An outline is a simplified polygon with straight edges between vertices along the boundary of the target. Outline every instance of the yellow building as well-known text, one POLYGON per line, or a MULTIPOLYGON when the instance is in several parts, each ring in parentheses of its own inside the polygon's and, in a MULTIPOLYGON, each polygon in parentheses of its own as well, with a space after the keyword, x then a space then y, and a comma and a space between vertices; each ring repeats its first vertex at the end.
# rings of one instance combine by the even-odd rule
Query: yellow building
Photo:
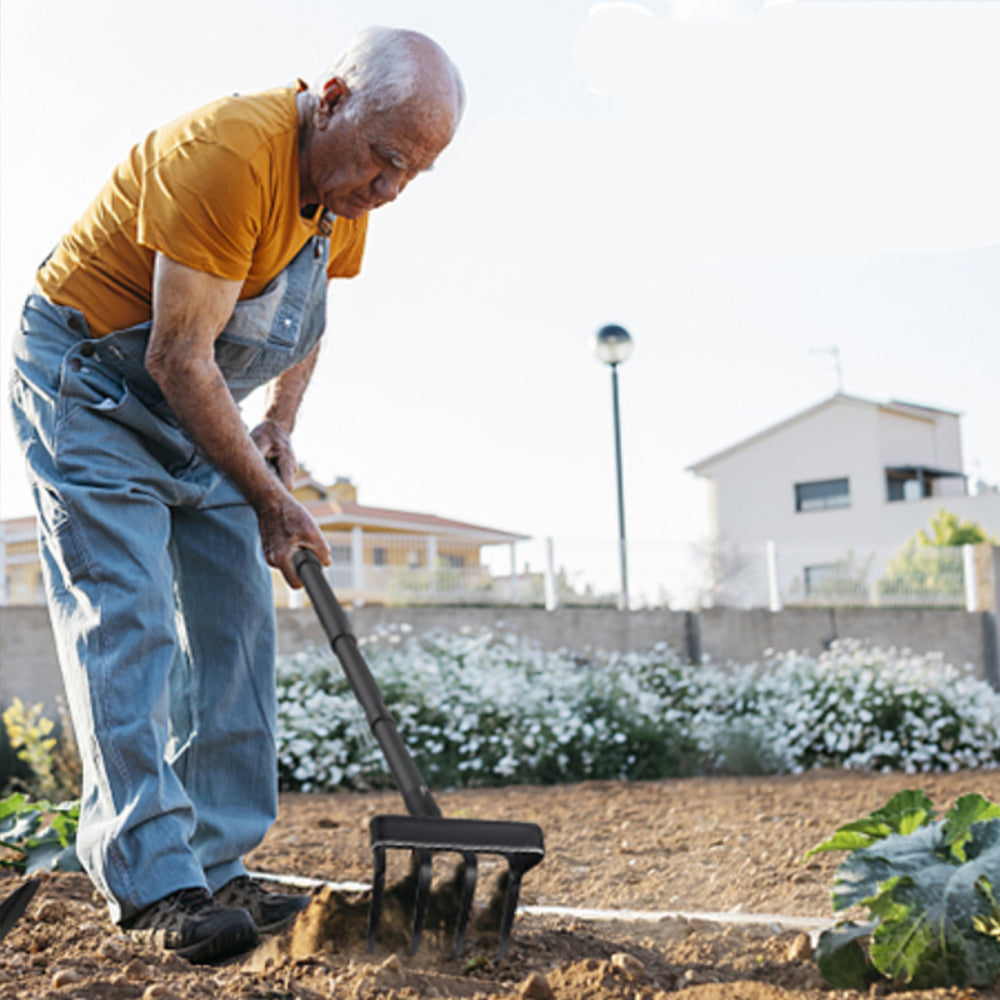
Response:
POLYGON ((4 520, 0 526, 0 603, 15 605, 41 604, 45 602, 41 565, 38 552, 36 520, 33 516, 4 520))
MULTIPOLYGON (((331 547, 333 563, 327 575, 342 602, 361 604, 397 604, 432 603, 439 601, 489 602, 505 596, 497 591, 508 585, 509 575, 497 580, 483 564, 482 551, 485 546, 508 546, 511 550, 510 566, 514 566, 513 546, 525 536, 418 512, 359 505, 356 486, 348 479, 341 478, 325 488, 301 468, 292 492, 316 519, 331 547)), ((276 605, 295 607, 302 598, 302 592, 290 592, 279 573, 274 572, 276 605)))
MULTIPOLYGON (((300 468, 292 491, 313 515, 331 546, 333 561, 327 576, 344 604, 402 604, 443 602, 488 603, 504 599, 512 578, 508 575, 493 576, 483 563, 482 551, 485 546, 507 546, 511 553, 507 565, 514 566, 513 546, 529 537, 423 513, 359 505, 356 486, 348 479, 339 478, 330 486, 324 486, 300 468)), ((2 521, 0 604, 44 604, 34 517, 2 521)), ((303 601, 303 591, 290 591, 279 572, 273 571, 275 606, 296 607, 303 601)))

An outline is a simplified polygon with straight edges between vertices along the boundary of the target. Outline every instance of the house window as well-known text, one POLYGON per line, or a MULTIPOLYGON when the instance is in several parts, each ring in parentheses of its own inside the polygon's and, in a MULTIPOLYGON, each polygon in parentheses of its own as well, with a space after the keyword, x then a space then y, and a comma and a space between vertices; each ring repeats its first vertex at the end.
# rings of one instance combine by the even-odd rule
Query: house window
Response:
POLYGON ((387 551, 386 547, 375 547, 373 551, 373 561, 375 566, 385 566, 388 564, 387 551))
POLYGON ((465 564, 465 556, 458 554, 444 554, 440 558, 442 565, 449 568, 458 569, 464 568, 465 564))
POLYGON ((795 484, 795 497, 796 511, 800 512, 848 507, 850 503, 849 480, 845 478, 795 484))
POLYGON ((814 596, 822 592, 823 585, 834 576, 836 569, 835 564, 816 564, 803 567, 805 596, 814 596))
POLYGON ((350 565, 352 561, 352 551, 350 545, 331 545, 331 557, 333 565, 350 565))

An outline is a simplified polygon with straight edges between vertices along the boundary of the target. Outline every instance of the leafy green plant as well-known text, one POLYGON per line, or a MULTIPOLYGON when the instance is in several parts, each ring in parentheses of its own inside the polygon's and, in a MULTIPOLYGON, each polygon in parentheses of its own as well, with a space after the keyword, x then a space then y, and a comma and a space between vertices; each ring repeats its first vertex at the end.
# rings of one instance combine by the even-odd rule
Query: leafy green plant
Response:
POLYGON ((0 794, 22 791, 31 796, 49 801, 61 801, 79 798, 82 776, 82 764, 73 733, 71 721, 64 702, 58 698, 60 720, 59 727, 43 715, 41 702, 29 707, 16 698, 0 717, 0 765, 9 776, 5 786, 0 786, 0 794), (16 751, 17 765, 9 759, 16 751))
POLYGON ((996 535, 991 536, 979 525, 968 520, 960 520, 958 515, 941 508, 930 521, 930 532, 920 529, 916 535, 921 543, 927 546, 959 546, 967 544, 977 544, 987 542, 997 545, 999 540, 996 535))
POLYGON ((55 724, 42 715, 42 703, 27 707, 16 697, 2 715, 11 746, 17 751, 18 758, 28 764, 35 777, 40 795, 47 797, 54 793, 56 784, 53 772, 55 764, 54 751, 58 741, 51 735, 55 724))
POLYGON ((0 801, 0 866, 27 873, 42 869, 77 871, 81 868, 76 852, 75 843, 79 822, 80 805, 78 801, 53 804, 46 801, 31 801, 23 793, 16 793, 0 801))
POLYGON ((840 911, 859 904, 868 907, 868 922, 845 921, 822 933, 816 954, 820 970, 833 987, 861 989, 884 977, 915 988, 990 985, 1000 974, 1000 910, 994 888, 1000 889, 1000 807, 977 794, 964 796, 940 819, 923 791, 905 790, 868 817, 842 826, 826 841, 813 848, 806 857, 821 851, 850 850, 850 854, 838 870, 833 891, 833 909, 840 911))
POLYGON ((964 599, 964 574, 960 547, 967 544, 973 545, 986 542, 997 544, 997 536, 991 536, 980 526, 968 520, 960 520, 957 514, 942 508, 931 518, 929 530, 919 529, 896 553, 887 565, 885 575, 878 583, 879 599, 884 603, 896 603, 909 594, 909 602, 921 603, 920 598, 936 598, 930 603, 941 604, 940 597, 950 597, 955 606, 961 606, 964 599))

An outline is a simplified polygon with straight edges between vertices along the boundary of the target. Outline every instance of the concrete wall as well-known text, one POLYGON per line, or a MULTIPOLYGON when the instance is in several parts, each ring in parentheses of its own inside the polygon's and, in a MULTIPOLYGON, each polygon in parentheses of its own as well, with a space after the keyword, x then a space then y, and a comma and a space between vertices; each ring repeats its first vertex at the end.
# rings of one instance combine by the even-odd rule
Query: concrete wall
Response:
MULTIPOLYGON (((643 611, 624 613, 609 609, 561 609, 551 612, 530 608, 499 608, 418 607, 412 608, 360 608, 349 613, 358 636, 365 636, 379 625, 408 623, 419 633, 436 626, 456 632, 464 628, 499 629, 534 638, 548 649, 640 651, 662 641, 689 660, 704 655, 717 662, 759 662, 767 649, 819 652, 835 638, 864 638, 882 647, 908 648, 918 653, 941 652, 947 662, 971 666, 975 674, 1000 689, 996 613, 931 610, 846 609, 790 609, 780 612, 711 609, 700 612, 643 611)), ((56 698, 62 688, 47 611, 39 607, 1 607, 0 612, 0 707, 6 707, 16 695, 27 703, 42 702, 50 719, 58 716, 56 698)), ((311 609, 278 611, 280 654, 328 644, 311 609)))
MULTIPOLYGON (((611 609, 561 608, 552 612, 523 607, 483 608, 444 607, 409 607, 405 608, 365 607, 348 612, 356 634, 363 637, 381 625, 408 623, 418 633, 439 627, 455 633, 467 628, 500 630, 534 638, 546 649, 568 648, 582 653, 594 649, 640 650, 663 640, 680 653, 686 649, 687 612, 639 611, 623 614, 611 609)), ((291 610, 284 609, 278 612, 279 652, 293 652, 309 644, 328 645, 311 609, 291 610)))
POLYGON ((56 695, 62 693, 62 685, 48 611, 45 606, 0 606, 0 709, 5 709, 16 696, 29 705, 42 702, 50 719, 58 719, 56 695))

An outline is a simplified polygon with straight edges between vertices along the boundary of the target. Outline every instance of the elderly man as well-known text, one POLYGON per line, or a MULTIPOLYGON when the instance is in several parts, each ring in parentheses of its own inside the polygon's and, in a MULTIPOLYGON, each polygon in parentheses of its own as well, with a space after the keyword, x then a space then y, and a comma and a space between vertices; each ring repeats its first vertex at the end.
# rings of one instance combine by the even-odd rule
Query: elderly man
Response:
POLYGON ((15 352, 12 405, 38 509, 46 586, 63 676, 84 765, 79 857, 122 928, 200 963, 253 947, 260 931, 283 926, 306 904, 303 896, 267 892, 248 877, 241 858, 260 842, 276 815, 274 621, 269 564, 299 587, 290 556, 304 546, 329 563, 328 547, 314 520, 290 493, 295 461, 289 440, 324 329, 327 280, 358 274, 369 211, 393 200, 449 144, 462 112, 464 93, 459 73, 436 43, 415 32, 371 28, 356 39, 316 90, 304 85, 220 100, 159 128, 134 148, 38 272, 38 287, 27 299, 15 352), (269 390, 264 421, 249 434, 240 419, 239 400, 265 382, 269 390))

